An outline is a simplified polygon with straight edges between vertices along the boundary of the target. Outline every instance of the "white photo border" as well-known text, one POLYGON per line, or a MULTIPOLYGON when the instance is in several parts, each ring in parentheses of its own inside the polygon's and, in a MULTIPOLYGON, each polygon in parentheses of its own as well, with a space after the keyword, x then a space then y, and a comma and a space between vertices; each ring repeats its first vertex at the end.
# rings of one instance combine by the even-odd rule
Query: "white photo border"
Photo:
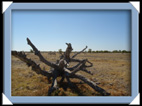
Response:
POLYGON ((137 10, 135 9, 131 3, 13 3, 3 12, 4 18, 4 71, 4 80, 3 84, 4 90, 3 92, 8 99, 14 104, 49 104, 47 103, 52 104, 52 103, 57 104, 59 103, 64 104, 69 103, 74 104, 96 104, 94 103, 101 104, 107 104, 105 103, 112 104, 118 103, 121 104, 128 104, 132 102, 134 98, 138 95, 139 91, 138 89, 139 87, 139 76, 138 67, 139 63, 138 62, 139 57, 138 52, 139 54, 139 42, 138 38, 139 32, 139 14, 137 10), (11 96, 11 18, 12 10, 123 10, 130 10, 131 12, 131 41, 131 90, 131 96, 53 96, 55 97, 47 96, 11 96))

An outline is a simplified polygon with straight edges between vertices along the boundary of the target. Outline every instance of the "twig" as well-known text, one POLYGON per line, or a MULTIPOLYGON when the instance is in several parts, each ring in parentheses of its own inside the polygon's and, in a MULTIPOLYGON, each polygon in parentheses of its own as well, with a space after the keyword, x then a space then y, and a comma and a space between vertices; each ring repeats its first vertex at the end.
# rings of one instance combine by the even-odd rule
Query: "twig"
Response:
POLYGON ((85 51, 86 48, 87 50, 87 45, 84 49, 79 52, 78 52, 71 57, 72 58, 73 58, 84 51, 85 51))

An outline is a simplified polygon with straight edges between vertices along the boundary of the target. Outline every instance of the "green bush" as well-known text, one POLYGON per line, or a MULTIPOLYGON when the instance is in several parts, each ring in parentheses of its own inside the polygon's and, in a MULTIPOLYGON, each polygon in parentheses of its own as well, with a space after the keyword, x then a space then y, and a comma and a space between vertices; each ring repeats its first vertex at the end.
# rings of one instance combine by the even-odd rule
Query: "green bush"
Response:
POLYGON ((30 49, 30 53, 33 53, 33 51, 34 50, 30 49))
POLYGON ((92 51, 92 49, 88 49, 88 53, 91 53, 92 51))
POLYGON ((62 50, 62 49, 59 49, 58 51, 61 55, 63 51, 62 50))

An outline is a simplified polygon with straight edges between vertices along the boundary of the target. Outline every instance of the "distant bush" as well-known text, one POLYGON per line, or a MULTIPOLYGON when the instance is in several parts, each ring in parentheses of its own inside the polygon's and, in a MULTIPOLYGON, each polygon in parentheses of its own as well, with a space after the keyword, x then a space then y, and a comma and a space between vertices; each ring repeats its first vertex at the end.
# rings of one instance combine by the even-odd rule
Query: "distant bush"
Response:
POLYGON ((62 49, 59 49, 58 51, 61 55, 63 51, 62 50, 62 49))
POLYGON ((121 52, 121 50, 117 51, 119 50, 115 50, 111 52, 116 53, 131 53, 131 51, 122 50, 121 52))
POLYGON ((96 53, 96 51, 92 51, 92 53, 96 53))
POLYGON ((30 49, 30 53, 33 53, 33 51, 34 50, 30 49))
POLYGON ((127 51, 127 53, 131 53, 131 51, 127 51))
POLYGON ((118 50, 114 50, 111 52, 115 53, 119 53, 119 51, 118 50))
POLYGON ((103 53, 110 53, 110 51, 106 50, 104 50, 103 53))
POLYGON ((127 53, 127 51, 126 50, 122 50, 122 53, 127 53))
POLYGON ((104 51, 103 50, 97 51, 99 50, 93 52, 96 53, 104 53, 104 51))
POLYGON ((88 49, 88 53, 91 53, 92 51, 92 49, 88 49))
POLYGON ((120 50, 117 52, 121 53, 123 51, 120 50))

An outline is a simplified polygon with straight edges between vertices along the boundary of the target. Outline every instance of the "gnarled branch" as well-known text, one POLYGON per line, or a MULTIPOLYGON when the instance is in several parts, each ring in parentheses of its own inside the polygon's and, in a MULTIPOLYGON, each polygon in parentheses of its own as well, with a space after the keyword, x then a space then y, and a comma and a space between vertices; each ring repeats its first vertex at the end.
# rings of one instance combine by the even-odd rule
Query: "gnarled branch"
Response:
POLYGON ((37 55, 40 59, 41 61, 47 65, 56 69, 59 67, 55 64, 46 60, 41 54, 39 50, 38 52, 38 49, 33 45, 31 41, 27 38, 27 40, 28 44, 32 47, 35 53, 35 55, 37 55))
POLYGON ((12 51, 12 55, 18 58, 22 61, 26 63, 28 66, 29 68, 31 65, 33 72, 34 70, 37 74, 41 74, 45 76, 50 77, 52 76, 52 72, 48 72, 44 70, 41 69, 39 65, 38 65, 33 61, 32 60, 27 58, 24 52, 22 52, 12 51))

